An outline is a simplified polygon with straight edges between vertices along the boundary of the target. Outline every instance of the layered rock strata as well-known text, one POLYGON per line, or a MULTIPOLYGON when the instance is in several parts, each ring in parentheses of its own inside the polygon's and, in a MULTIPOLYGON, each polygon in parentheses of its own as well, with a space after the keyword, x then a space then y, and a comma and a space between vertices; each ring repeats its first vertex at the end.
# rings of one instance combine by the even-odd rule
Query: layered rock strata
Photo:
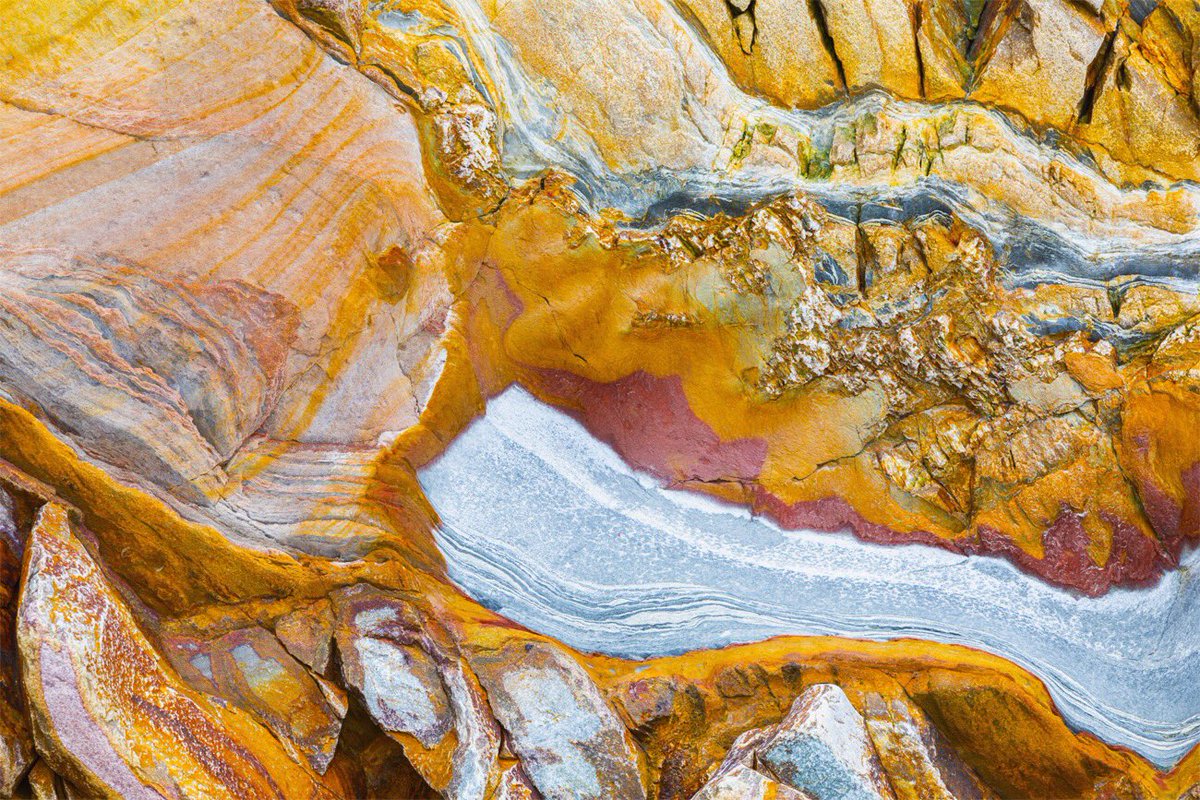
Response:
MULTIPOLYGON (((934 545, 927 559, 1003 557, 1007 589, 1053 584, 1054 597, 1099 597, 1162 635, 1149 657, 1173 664, 1199 608, 1182 589, 1175 603, 1138 602, 1184 580, 1197 525, 1196 272, 1200 210, 1194 8, 1183 2, 772 2, 515 0, 35 0, 0 12, 0 496, 0 796, 597 798, 784 797, 1182 797, 1200 780, 1193 713, 1165 734, 1144 717, 1065 721, 1051 694, 1093 685, 1082 672, 1038 675, 986 651, 917 637, 884 642, 815 634, 699 651, 768 634, 699 641, 641 661, 575 648, 505 617, 499 599, 458 589, 464 568, 429 482, 466 427, 510 384, 568 412, 638 474, 607 502, 626 509, 638 490, 705 493, 806 535, 934 545)), ((544 530, 552 546, 597 530, 544 530)), ((522 522, 535 529, 554 517, 536 508, 522 522)), ((595 631, 620 628, 601 613, 595 631)), ((542 618, 569 620, 566 604, 542 618)))

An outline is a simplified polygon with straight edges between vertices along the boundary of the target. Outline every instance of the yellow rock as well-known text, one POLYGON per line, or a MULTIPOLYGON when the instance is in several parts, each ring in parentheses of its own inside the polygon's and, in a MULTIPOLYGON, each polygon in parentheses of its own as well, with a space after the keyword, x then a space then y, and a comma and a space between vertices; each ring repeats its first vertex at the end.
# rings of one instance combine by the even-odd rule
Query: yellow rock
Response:
POLYGON ((92 795, 111 797, 150 797, 155 792, 189 797, 321 797, 327 795, 315 777, 291 759, 271 734, 243 714, 225 709, 185 686, 142 633, 130 609, 102 573, 73 530, 64 506, 44 505, 30 534, 17 626, 25 688, 39 750, 55 770, 92 795))

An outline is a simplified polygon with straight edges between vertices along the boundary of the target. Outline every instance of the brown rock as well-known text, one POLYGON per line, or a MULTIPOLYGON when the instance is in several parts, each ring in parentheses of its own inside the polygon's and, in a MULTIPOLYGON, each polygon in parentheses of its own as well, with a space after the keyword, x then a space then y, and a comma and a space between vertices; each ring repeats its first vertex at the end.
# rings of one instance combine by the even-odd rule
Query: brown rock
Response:
POLYGON ((680 688, 676 681, 665 678, 651 678, 644 680, 635 680, 628 684, 620 696, 620 703, 636 728, 641 727, 670 717, 674 709, 676 695, 680 688))
POLYGON ((739 666, 727 668, 718 673, 715 684, 718 692, 725 698, 751 697, 754 693, 754 688, 744 668, 739 666))
POLYGON ((983 800, 997 797, 960 758, 938 730, 932 725, 922 711, 903 694, 888 699, 877 693, 867 693, 862 700, 867 729, 891 787, 899 800, 922 800, 940 798, 947 800, 983 800))
POLYGON ((265 629, 254 627, 236 630, 210 641, 180 640, 172 642, 169 653, 179 673, 195 687, 221 697, 252 714, 277 736, 295 759, 305 759, 318 773, 324 773, 333 757, 346 708, 345 698, 309 672, 265 629))
POLYGON ((275 623, 275 635, 293 656, 319 674, 325 674, 329 664, 334 627, 332 607, 328 600, 323 599, 313 604, 300 608, 281 617, 275 623))
POLYGON ((38 759, 28 771, 28 784, 35 800, 59 800, 67 795, 65 788, 60 791, 61 778, 54 773, 42 759, 38 759))

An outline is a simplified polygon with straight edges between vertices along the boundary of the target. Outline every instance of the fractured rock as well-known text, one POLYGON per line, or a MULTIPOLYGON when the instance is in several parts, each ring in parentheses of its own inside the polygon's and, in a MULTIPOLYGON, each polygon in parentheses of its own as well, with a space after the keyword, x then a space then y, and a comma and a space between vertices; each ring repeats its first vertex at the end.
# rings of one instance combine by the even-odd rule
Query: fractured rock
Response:
POLYGON ((898 800, 983 800, 996 796, 962 760, 922 711, 903 694, 890 698, 870 691, 863 696, 866 726, 877 754, 898 800))
POLYGON ((819 684, 808 689, 796 699, 787 715, 777 725, 745 732, 736 740, 713 778, 696 797, 702 800, 735 796, 732 792, 745 789, 747 796, 761 796, 769 784, 777 782, 800 796, 821 800, 896 800, 861 716, 840 688, 831 684, 819 684))
POLYGON ((809 792, 818 800, 864 800, 876 798, 891 800, 893 795, 864 724, 864 720, 839 687, 826 684, 810 688, 796 700, 788 714, 758 751, 758 758, 786 784, 809 792))
POLYGON ((316 603, 293 611, 278 619, 275 624, 275 635, 293 656, 317 673, 324 674, 329 664, 334 625, 334 620, 329 601, 322 599, 316 603))
POLYGON ((544 643, 513 641, 497 651, 477 654, 470 660, 487 692, 494 713, 507 732, 512 747, 538 791, 548 800, 619 798, 623 800, 643 800, 646 796, 635 746, 617 716, 582 667, 559 648, 544 643))
POLYGON ((737 763, 714 777, 694 796, 692 800, 811 800, 812 795, 795 789, 742 764, 737 763))
POLYGON ((365 585, 336 592, 333 599, 337 615, 336 638, 344 676, 349 686, 357 692, 376 724, 403 743, 408 757, 434 788, 453 800, 482 800, 498 769, 500 733, 477 681, 465 664, 450 649, 450 644, 430 630, 430 622, 403 600, 365 585), (410 747, 404 737, 412 737, 418 747, 410 747), (438 765, 448 761, 449 771, 438 765))
POLYGON ((243 712, 228 709, 186 686, 141 631, 131 611, 74 533, 65 508, 50 503, 42 508, 30 536, 17 624, 23 678, 38 750, 53 769, 90 796, 136 798, 161 796, 290 798, 319 797, 325 794, 313 774, 292 759, 273 736, 243 712))
POLYGON ((198 688, 224 698, 254 715, 276 735, 296 759, 305 758, 317 772, 324 773, 333 757, 346 708, 344 694, 310 672, 287 652, 275 637, 261 627, 234 630, 212 641, 177 640, 169 653, 180 674, 198 688))
POLYGON ((369 608, 354 609, 338 629, 338 645, 342 660, 342 670, 348 684, 360 693, 368 711, 384 731, 411 734, 425 747, 433 747, 443 739, 453 726, 453 713, 436 665, 430 655, 416 644, 403 641, 412 638, 403 622, 405 609, 402 605, 381 603, 369 608))

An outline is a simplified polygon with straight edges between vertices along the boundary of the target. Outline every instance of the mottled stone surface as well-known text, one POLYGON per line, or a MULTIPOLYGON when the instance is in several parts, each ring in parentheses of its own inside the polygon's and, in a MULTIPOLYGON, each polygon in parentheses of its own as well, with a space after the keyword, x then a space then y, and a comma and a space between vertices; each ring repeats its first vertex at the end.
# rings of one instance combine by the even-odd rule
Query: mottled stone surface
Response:
POLYGON ((867 730, 882 765, 887 773, 890 785, 899 800, 929 798, 959 798, 963 800, 989 798, 994 796, 957 754, 919 707, 905 696, 885 697, 876 693, 868 693, 861 698, 867 730))
POLYGON ((234 630, 212 641, 176 640, 168 653, 181 676, 198 689, 209 692, 252 714, 277 736, 293 756, 307 760, 314 770, 324 774, 333 756, 347 704, 339 689, 332 689, 289 654, 275 637, 261 627, 234 630))
POLYGON ((347 680, 362 693, 368 709, 383 729, 412 734, 427 747, 438 743, 450 729, 451 717, 448 702, 432 662, 424 652, 411 646, 397 645, 371 636, 353 639, 353 649, 347 658, 348 669, 347 680))
POLYGON ((978 798, 995 796, 939 736, 918 708, 902 692, 887 702, 873 692, 864 696, 866 719, 837 685, 815 684, 797 697, 785 717, 776 725, 746 731, 734 741, 723 761, 695 798, 699 800, 740 797, 855 798, 978 798))
POLYGON ((406 745, 406 753, 427 780, 449 798, 483 798, 488 788, 498 782, 500 731, 475 676, 457 654, 437 622, 426 617, 409 602, 363 585, 335 593, 334 605, 337 615, 337 640, 343 675, 377 725, 406 745), (409 747, 407 736, 416 741, 409 747))
POLYGON ((287 757, 277 740, 245 714, 224 709, 208 697, 187 687, 138 628, 131 612, 74 533, 64 506, 44 505, 30 534, 17 626, 25 690, 38 749, 52 768, 91 796, 154 797, 173 792, 191 796, 323 797, 324 793, 314 776, 287 757))
POLYGON ((274 631, 277 638, 291 654, 315 672, 321 674, 325 673, 329 666, 334 628, 334 619, 329 601, 322 600, 309 606, 299 608, 276 620, 274 631))
POLYGON ((782 722, 756 750, 756 758, 788 785, 807 791, 820 800, 839 798, 891 800, 894 796, 867 732, 863 719, 840 688, 829 684, 811 688, 798 698, 782 722))
POLYGON ((45 797, 802 798, 1180 797, 1196 789, 1195 543, 1200 533, 1200 334, 1200 117, 1196 83, 1200 14, 1189 0, 809 0, 30 0, 0 4, 0 796, 45 797), (580 424, 497 430, 503 447, 481 448, 470 422, 516 396, 528 398, 527 426, 562 411, 580 424))
POLYGON ((491 700, 493 711, 508 733, 513 751, 519 756, 534 785, 544 798, 646 798, 646 793, 633 741, 589 676, 561 649, 543 644, 513 643, 500 652, 477 655, 471 660, 491 700))
POLYGON ((776 800, 809 800, 812 796, 806 793, 798 791, 742 764, 734 764, 731 768, 719 772, 694 796, 693 800, 768 800, 772 798, 776 800))

